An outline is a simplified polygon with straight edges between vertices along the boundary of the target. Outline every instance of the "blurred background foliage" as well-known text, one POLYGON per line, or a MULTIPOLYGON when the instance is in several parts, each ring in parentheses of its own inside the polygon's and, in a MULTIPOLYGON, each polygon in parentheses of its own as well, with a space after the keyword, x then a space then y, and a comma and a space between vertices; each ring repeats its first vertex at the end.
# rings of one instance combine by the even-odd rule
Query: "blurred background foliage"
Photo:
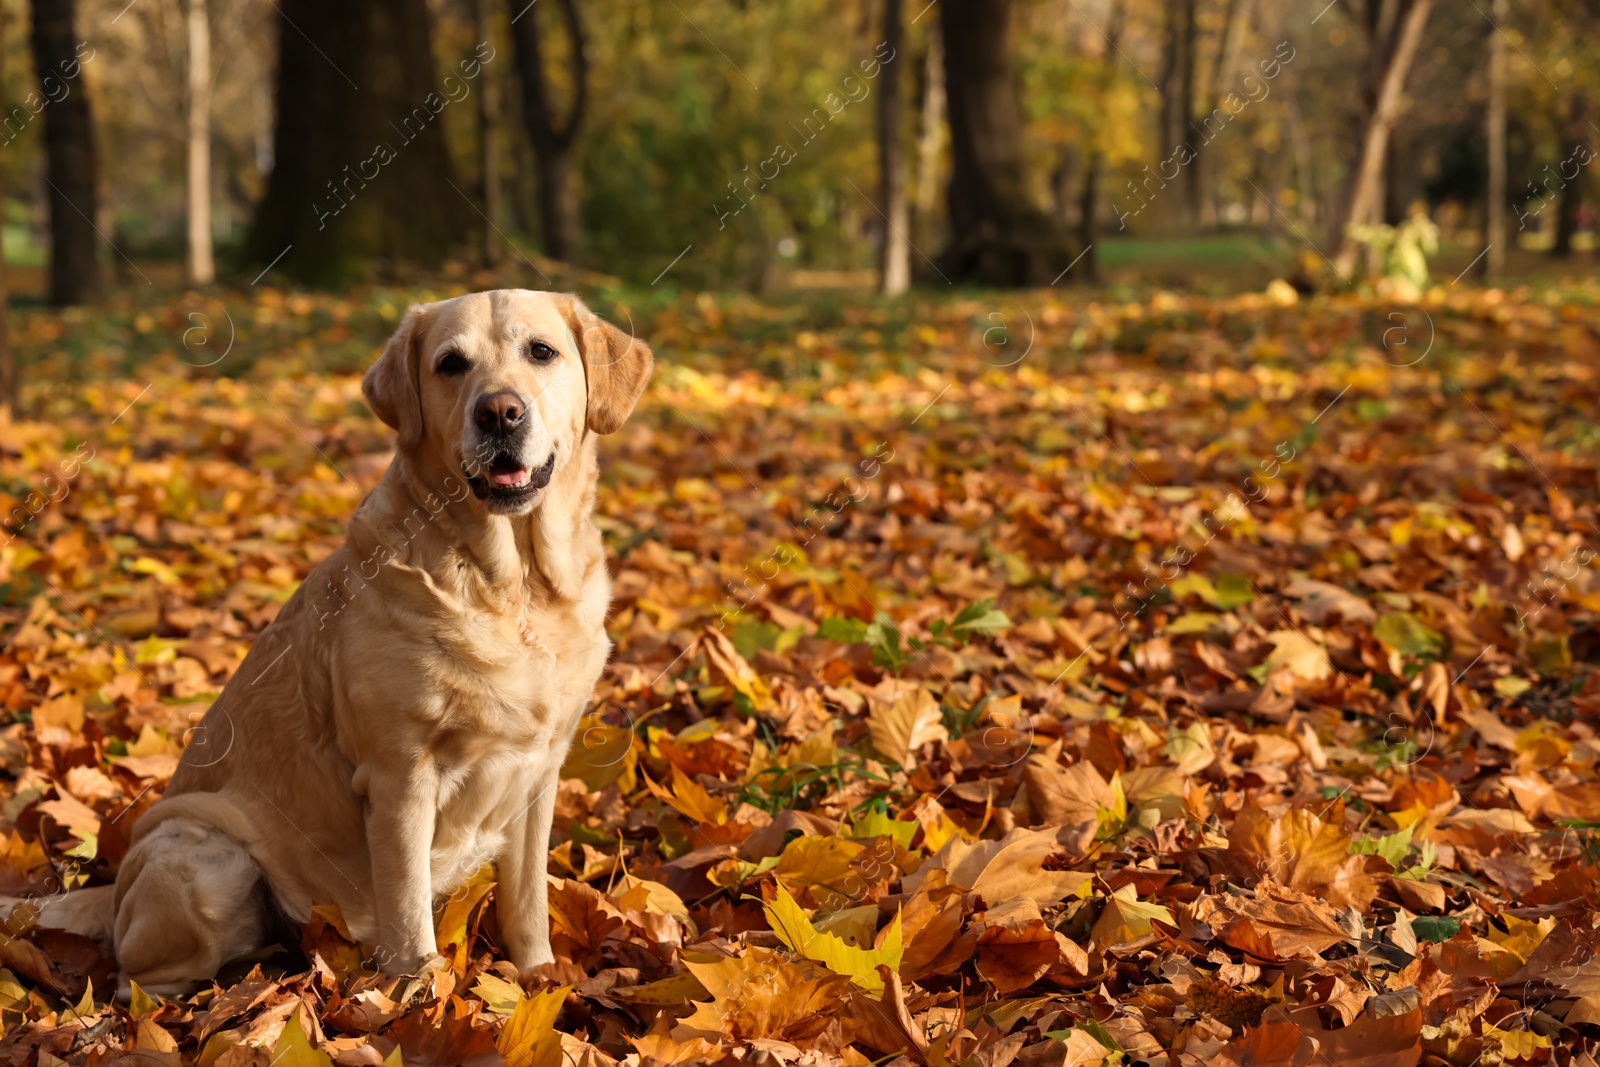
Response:
MULTIPOLYGON (((273 270, 308 281, 380 280, 483 258, 545 270, 554 241, 540 207, 541 153, 528 133, 527 62, 515 43, 520 20, 533 20, 540 38, 542 79, 555 115, 569 114, 577 97, 575 43, 586 58, 586 86, 571 145, 570 186, 577 239, 556 258, 624 284, 751 290, 872 286, 886 233, 876 109, 887 77, 898 78, 900 105, 890 121, 905 161, 907 258, 917 283, 994 281, 994 271, 950 269, 952 153, 939 3, 905 5, 895 62, 866 78, 862 65, 884 54, 886 1, 606 0, 398 0, 389 18, 425 34, 434 70, 400 72, 385 101, 423 97, 476 52, 493 56, 438 117, 444 149, 437 157, 400 143, 397 161, 372 181, 392 184, 383 226, 402 227, 436 216, 460 239, 421 254, 364 245, 330 251, 302 241, 273 270), (493 196, 485 191, 485 132, 497 145, 493 196), (793 151, 774 178, 754 180, 782 145, 793 151)), ((1412 1, 1338 0, 1324 8, 1266 0, 944 0, 1004 21, 1009 80, 1021 110, 1025 197, 1060 234, 1060 269, 1091 244, 1091 255, 1070 278, 1236 288, 1280 277, 1326 282, 1388 47, 1412 1), (1176 127, 1198 153, 1172 176, 1176 127), (1220 120, 1230 92, 1245 106, 1220 120)), ((1513 273, 1568 270, 1594 249, 1594 169, 1581 159, 1600 135, 1590 101, 1600 92, 1600 2, 1488 0, 1428 10, 1384 153, 1378 206, 1361 223, 1397 225, 1422 212, 1441 229, 1437 275, 1461 269, 1487 244, 1498 244, 1513 273), (1505 233, 1493 240, 1486 119, 1494 48, 1505 54, 1505 233)), ((95 256, 113 284, 182 283, 185 267, 189 15, 197 0, 69 0, 75 34, 88 51, 71 89, 88 97, 92 119, 95 256)), ((340 48, 336 20, 359 20, 378 0, 240 0, 210 7, 210 226, 223 279, 244 285, 318 216, 308 191, 371 153, 363 142, 310 159, 313 178, 279 198, 302 217, 279 223, 262 206, 286 152, 280 49, 315 47, 328 67, 384 83, 402 54, 378 41, 368 63, 340 48)), ((50 299, 51 215, 46 127, 57 104, 21 120, 15 108, 40 87, 29 0, 6 0, 4 245, 14 300, 50 299)))

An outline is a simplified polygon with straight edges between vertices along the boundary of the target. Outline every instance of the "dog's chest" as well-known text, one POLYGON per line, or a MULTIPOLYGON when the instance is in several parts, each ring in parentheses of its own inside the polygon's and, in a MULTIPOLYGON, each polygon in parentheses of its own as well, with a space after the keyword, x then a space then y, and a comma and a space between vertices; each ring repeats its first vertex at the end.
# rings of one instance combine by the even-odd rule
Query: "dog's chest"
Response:
POLYGON ((542 791, 553 790, 576 726, 604 666, 610 643, 598 627, 586 634, 577 619, 543 619, 532 630, 535 638, 518 643, 511 634, 502 632, 500 643, 479 648, 481 668, 456 677, 429 747, 438 776, 438 804, 431 863, 435 891, 446 893, 508 846, 516 847, 524 816, 533 811, 542 791))
MULTIPOLYGON (((431 881, 436 894, 451 892, 481 867, 510 848, 520 848, 525 816, 535 815, 542 792, 555 790, 572 729, 564 723, 554 725, 545 744, 509 744, 500 748, 473 746, 471 751, 446 752, 437 763, 437 810, 430 852, 431 881)), ((576 715, 567 720, 575 725, 576 715)))

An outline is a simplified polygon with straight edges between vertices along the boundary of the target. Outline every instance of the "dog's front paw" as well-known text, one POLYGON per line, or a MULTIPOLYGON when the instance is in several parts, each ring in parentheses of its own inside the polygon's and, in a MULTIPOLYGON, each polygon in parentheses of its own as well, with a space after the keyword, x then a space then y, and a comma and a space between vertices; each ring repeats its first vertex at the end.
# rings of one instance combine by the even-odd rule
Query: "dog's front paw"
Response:
POLYGON ((531 946, 521 950, 513 947, 509 953, 509 958, 520 974, 528 974, 555 963, 555 958, 549 946, 545 945, 531 946))
POLYGON ((447 966, 449 962, 435 952, 426 950, 398 951, 381 947, 373 951, 368 959, 366 969, 371 973, 393 977, 410 976, 426 976, 439 966, 447 966))
POLYGON ((588 976, 582 970, 569 963, 561 963, 554 960, 529 967, 518 967, 518 982, 525 990, 534 991, 564 985, 573 985, 584 980, 588 976))
POLYGON ((438 971, 451 969, 451 962, 449 958, 434 952, 419 960, 407 974, 423 977, 428 977, 438 971))

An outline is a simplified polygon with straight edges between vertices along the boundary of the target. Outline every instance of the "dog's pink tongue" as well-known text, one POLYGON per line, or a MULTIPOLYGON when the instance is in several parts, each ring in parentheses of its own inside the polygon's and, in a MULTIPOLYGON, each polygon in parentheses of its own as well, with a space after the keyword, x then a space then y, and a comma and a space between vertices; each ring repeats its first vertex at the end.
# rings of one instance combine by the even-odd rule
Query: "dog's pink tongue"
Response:
POLYGON ((526 484, 529 480, 529 473, 525 468, 514 472, 504 473, 496 472, 492 474, 493 481, 497 486, 516 487, 526 484))

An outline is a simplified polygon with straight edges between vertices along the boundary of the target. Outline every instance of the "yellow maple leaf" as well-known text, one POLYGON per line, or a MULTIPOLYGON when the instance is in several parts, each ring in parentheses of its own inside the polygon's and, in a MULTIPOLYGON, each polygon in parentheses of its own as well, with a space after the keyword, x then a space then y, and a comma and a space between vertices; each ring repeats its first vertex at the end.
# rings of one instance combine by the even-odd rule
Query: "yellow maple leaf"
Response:
POLYGON ((621 906, 635 910, 673 917, 687 926, 691 926, 692 922, 687 906, 680 896, 662 883, 639 878, 625 871, 617 881, 612 896, 621 906))
POLYGON ((152 997, 135 982, 130 979, 131 995, 128 1012, 132 1017, 136 1019, 156 1011, 160 1006, 160 1001, 152 997))
POLYGON ((328 1053, 311 1045, 302 1026, 300 1015, 302 1007, 297 1006, 281 1030, 272 1054, 272 1063, 281 1067, 334 1067, 328 1053))
POLYGON ((554 1028, 554 1022, 571 987, 559 987, 524 999, 517 1004, 496 1042, 496 1048, 508 1067, 561 1067, 563 1060, 560 1035, 554 1028))
POLYGON ((799 837, 789 843, 773 869, 780 884, 790 888, 792 892, 816 905, 830 908, 847 906, 857 902, 867 889, 865 881, 852 864, 867 848, 861 843, 843 838, 811 835, 799 837))
POLYGON ((1168 925, 1176 926, 1172 912, 1164 906, 1140 901, 1135 886, 1128 884, 1116 889, 1107 900, 1092 929, 1092 935, 1099 944, 1106 946, 1119 945, 1134 941, 1152 932, 1152 920, 1158 920, 1168 925))
POLYGON ((482 999, 489 1011, 496 1014, 506 1015, 514 1013, 516 1009, 526 998, 521 986, 514 982, 509 981, 489 971, 484 971, 478 978, 471 991, 482 999))
POLYGON ((775 950, 751 947, 740 957, 707 960, 685 952, 682 966, 696 977, 713 998, 709 1003, 697 1002, 696 1009, 671 1032, 678 1041, 697 1036, 729 1038, 740 1041, 773 1038, 800 1045, 812 1040, 832 1023, 833 1017, 845 1003, 850 981, 808 960, 791 961, 775 950))
POLYGON ((646 777, 646 784, 650 791, 695 823, 726 824, 728 816, 727 804, 720 800, 712 797, 706 789, 673 765, 671 769, 671 789, 665 789, 646 777))
POLYGON ((1492 973, 1497 980, 1505 980, 1522 968, 1537 948, 1555 927, 1558 922, 1553 915, 1533 923, 1504 913, 1501 918, 1508 929, 1503 933, 1491 924, 1487 936, 1477 939, 1492 973))
POLYGON ((468 929, 472 913, 494 887, 496 875, 493 865, 487 865, 475 873, 449 897, 442 908, 436 924, 436 943, 441 954, 448 952, 451 946, 457 946, 459 956, 464 958, 468 937, 468 929))
POLYGON ((1534 1059, 1538 1049, 1554 1048, 1552 1039, 1531 1031, 1515 1031, 1503 1030, 1491 1024, 1485 1023, 1483 1031, 1483 1035, 1486 1040, 1498 1042, 1503 1059, 1508 1060, 1534 1059))
POLYGON ((898 971, 903 955, 901 919, 898 914, 886 933, 882 947, 870 949, 854 947, 835 934, 818 931, 793 897, 780 882, 777 887, 777 899, 764 909, 769 924, 781 941, 794 951, 825 966, 832 972, 849 977, 856 985, 873 992, 881 992, 885 983, 877 969, 880 963, 898 971))
POLYGON ((1503 933, 1491 924, 1487 936, 1490 941, 1514 952, 1525 960, 1531 957, 1532 953, 1554 929, 1557 924, 1556 916, 1550 916, 1538 921, 1528 921, 1509 914, 1502 914, 1501 919, 1508 929, 1503 933))

